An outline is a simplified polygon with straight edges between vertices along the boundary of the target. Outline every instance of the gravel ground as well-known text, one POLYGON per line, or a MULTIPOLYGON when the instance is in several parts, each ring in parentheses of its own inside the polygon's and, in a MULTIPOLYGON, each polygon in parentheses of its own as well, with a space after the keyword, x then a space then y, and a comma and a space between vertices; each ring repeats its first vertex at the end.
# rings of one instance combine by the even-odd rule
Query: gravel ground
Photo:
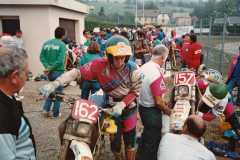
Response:
MULTIPOLYGON (((42 107, 42 101, 37 101, 38 97, 39 98, 38 94, 37 89, 46 82, 28 82, 24 88, 24 92, 20 95, 24 95, 23 106, 24 104, 24 110, 27 117, 29 118, 32 125, 36 141, 38 154, 37 152, 37 155, 39 160, 57 160, 58 158, 60 144, 58 136, 58 132, 57 129, 60 123, 69 115, 70 111, 67 104, 63 104, 61 111, 62 114, 61 117, 56 119, 44 118, 41 113, 42 107)), ((79 95, 80 91, 78 87, 74 87, 70 86, 66 88, 64 92, 71 97, 76 97, 79 95)), ((106 154, 100 159, 103 160, 107 159, 111 159, 112 155, 109 148, 106 148, 106 154)))
MULTIPOLYGON (((27 82, 27 83, 22 94, 24 97, 23 103, 25 112, 26 112, 26 116, 29 118, 32 125, 36 141, 38 153, 37 154, 39 160, 57 160, 58 158, 59 146, 60 146, 58 136, 57 128, 62 121, 67 117, 70 111, 67 107, 68 107, 65 103, 62 107, 62 115, 60 118, 56 119, 48 119, 43 117, 41 113, 41 111, 42 101, 37 101, 38 97, 39 98, 38 94, 37 89, 46 82, 27 82)), ((213 126, 207 132, 207 138, 210 139, 218 140, 222 141, 220 136, 217 132, 217 122, 214 122, 208 126, 213 126)), ((80 91, 78 87, 71 87, 71 86, 66 88, 64 92, 68 95, 72 96, 71 97, 79 95, 80 91)), ((101 160, 109 160, 113 159, 113 157, 108 146, 110 145, 108 145, 104 152, 105 152, 103 156, 102 155, 101 160)), ((224 158, 218 158, 218 160, 224 160, 224 158)))
MULTIPOLYGON (((233 42, 229 43, 225 43, 224 46, 224 52, 231 54, 235 54, 238 53, 238 47, 240 43, 238 42, 233 42)), ((221 44, 219 44, 215 46, 215 48, 221 50, 221 46, 222 48, 221 44)))

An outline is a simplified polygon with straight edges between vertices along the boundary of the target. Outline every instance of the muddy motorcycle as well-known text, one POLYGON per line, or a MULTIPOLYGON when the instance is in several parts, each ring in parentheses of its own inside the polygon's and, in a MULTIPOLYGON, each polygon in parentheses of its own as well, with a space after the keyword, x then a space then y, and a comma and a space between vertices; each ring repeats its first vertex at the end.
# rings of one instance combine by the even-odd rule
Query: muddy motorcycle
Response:
POLYGON ((182 71, 180 72, 176 72, 174 76, 174 84, 172 100, 171 100, 173 104, 173 111, 171 115, 170 116, 170 129, 172 132, 176 132, 176 133, 181 131, 186 120, 190 114, 195 114, 196 112, 196 108, 198 100, 198 91, 196 85, 195 73, 191 71, 182 71))
POLYGON ((92 102, 87 100, 79 99, 78 98, 72 108, 71 114, 63 124, 59 127, 60 133, 61 142, 60 155, 60 160, 97 160, 101 155, 104 149, 105 143, 104 137, 105 133, 108 134, 113 134, 117 132, 117 127, 114 120, 110 117, 110 109, 103 109, 97 106, 92 102))

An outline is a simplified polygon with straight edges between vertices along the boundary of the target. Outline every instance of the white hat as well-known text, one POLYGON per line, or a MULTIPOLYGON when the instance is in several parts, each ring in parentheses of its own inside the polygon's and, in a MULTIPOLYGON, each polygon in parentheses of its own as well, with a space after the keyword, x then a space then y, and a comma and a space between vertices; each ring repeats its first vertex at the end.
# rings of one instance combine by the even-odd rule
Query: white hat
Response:
POLYGON ((99 27, 95 27, 93 30, 94 33, 99 33, 100 32, 100 28, 99 27))

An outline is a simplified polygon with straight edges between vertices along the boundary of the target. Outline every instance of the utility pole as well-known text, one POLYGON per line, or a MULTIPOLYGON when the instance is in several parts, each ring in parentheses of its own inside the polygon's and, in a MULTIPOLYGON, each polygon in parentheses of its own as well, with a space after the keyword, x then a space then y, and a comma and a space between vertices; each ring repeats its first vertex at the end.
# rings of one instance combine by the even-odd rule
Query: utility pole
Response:
POLYGON ((135 9, 135 26, 137 29, 137 18, 138 10, 137 12, 138 8, 137 4, 138 6, 137 2, 139 1, 136 0, 136 2, 135 6, 136 4, 135 9))
POLYGON ((145 0, 143 0, 143 24, 143 26, 145 22, 145 18, 144 17, 145 17, 144 13, 145 5, 145 0))

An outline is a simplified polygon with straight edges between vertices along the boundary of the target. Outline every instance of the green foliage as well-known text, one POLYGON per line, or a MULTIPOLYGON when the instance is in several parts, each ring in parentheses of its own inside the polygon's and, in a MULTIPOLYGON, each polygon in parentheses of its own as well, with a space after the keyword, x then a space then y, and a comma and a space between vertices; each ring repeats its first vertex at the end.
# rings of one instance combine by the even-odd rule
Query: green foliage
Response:
POLYGON ((105 12, 104 7, 101 7, 99 12, 98 15, 101 16, 105 16, 105 12))
POLYGON ((85 29, 89 31, 92 31, 95 27, 106 28, 112 28, 116 26, 116 24, 110 22, 104 21, 100 21, 96 19, 86 19, 85 22, 85 29))
POLYGON ((115 13, 108 16, 100 16, 92 14, 87 16, 85 20, 85 26, 86 30, 94 30, 92 29, 96 27, 107 28, 112 28, 118 26, 132 26, 136 23, 134 23, 135 18, 133 14, 128 12, 124 12, 124 15, 122 15, 115 13))
POLYGON ((221 1, 213 0, 209 0, 206 2, 201 1, 203 0, 199 0, 199 2, 194 5, 194 10, 192 14, 194 16, 196 16, 200 18, 213 17, 223 17, 225 13, 226 14, 229 16, 231 16, 236 15, 237 11, 237 0, 219 0, 221 1))
POLYGON ((145 9, 158 9, 158 8, 155 3, 151 1, 147 1, 146 3, 145 1, 145 7, 144 5, 145 9))

